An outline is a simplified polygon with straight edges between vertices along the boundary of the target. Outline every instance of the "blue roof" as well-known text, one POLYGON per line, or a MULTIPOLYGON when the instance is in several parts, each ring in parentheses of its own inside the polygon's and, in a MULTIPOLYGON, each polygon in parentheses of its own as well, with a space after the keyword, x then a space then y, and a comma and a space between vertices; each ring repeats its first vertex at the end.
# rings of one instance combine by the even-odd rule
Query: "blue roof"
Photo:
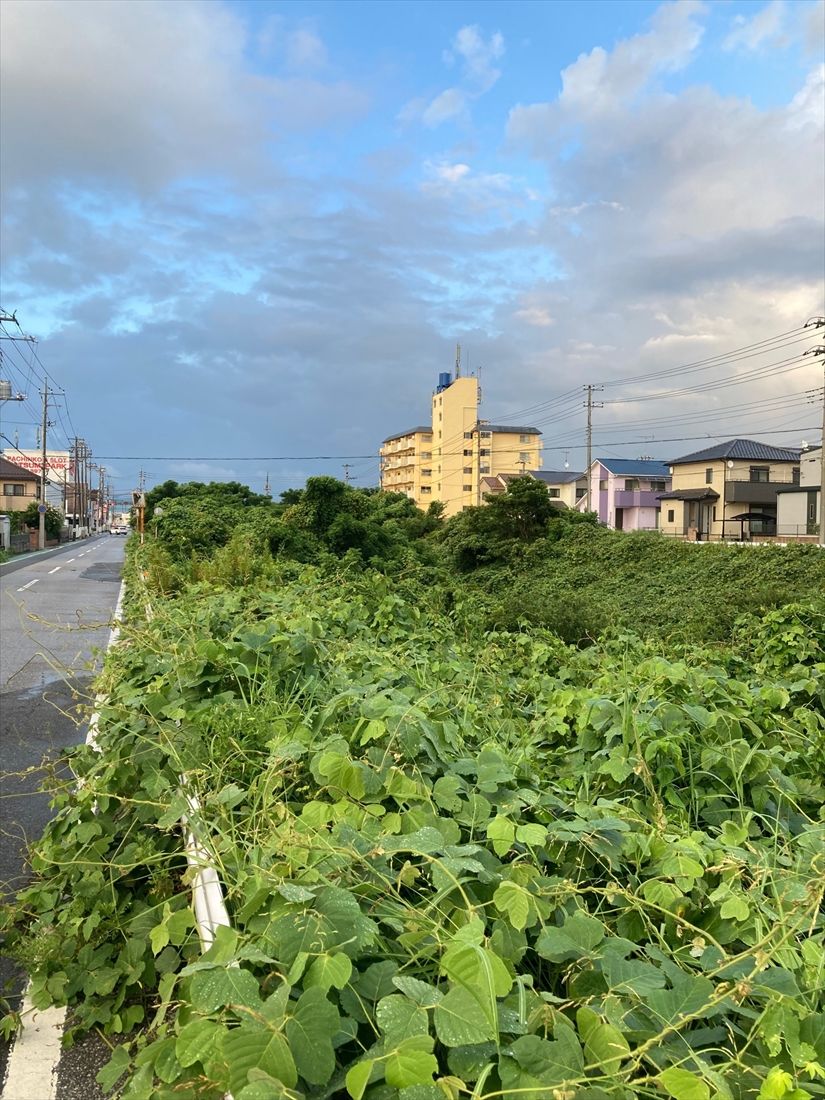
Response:
POLYGON ((659 461, 644 459, 627 459, 597 458, 598 462, 613 474, 622 475, 638 475, 656 478, 670 478, 669 464, 659 461))

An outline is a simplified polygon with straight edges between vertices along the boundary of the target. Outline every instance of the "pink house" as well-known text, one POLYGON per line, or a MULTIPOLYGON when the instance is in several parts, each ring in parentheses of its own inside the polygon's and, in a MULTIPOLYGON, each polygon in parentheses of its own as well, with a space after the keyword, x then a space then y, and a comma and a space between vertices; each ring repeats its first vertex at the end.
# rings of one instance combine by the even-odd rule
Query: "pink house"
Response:
MULTIPOLYGON (((671 481, 669 466, 663 462, 646 459, 622 459, 603 458, 594 460, 590 468, 590 510, 597 512, 600 523, 617 530, 655 530, 659 528, 660 502, 657 495, 670 489, 671 481)), ((585 511, 586 500, 582 499, 576 506, 585 511)))

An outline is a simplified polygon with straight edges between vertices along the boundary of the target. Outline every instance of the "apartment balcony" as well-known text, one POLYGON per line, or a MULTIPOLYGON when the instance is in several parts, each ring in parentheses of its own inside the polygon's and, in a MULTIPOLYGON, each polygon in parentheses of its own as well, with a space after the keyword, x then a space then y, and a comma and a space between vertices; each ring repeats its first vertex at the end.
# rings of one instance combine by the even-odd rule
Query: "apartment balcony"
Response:
POLYGON ((658 497, 665 490, 640 490, 619 490, 614 493, 614 508, 637 508, 641 507, 656 508, 662 507, 658 497))

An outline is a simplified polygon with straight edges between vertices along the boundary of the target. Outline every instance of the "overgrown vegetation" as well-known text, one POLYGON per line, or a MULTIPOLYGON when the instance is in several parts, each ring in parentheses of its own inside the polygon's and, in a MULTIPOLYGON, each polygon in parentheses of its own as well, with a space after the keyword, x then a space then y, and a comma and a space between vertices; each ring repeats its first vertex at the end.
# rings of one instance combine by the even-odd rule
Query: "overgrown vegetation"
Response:
MULTIPOLYGON (((825 607, 812 599, 821 559, 803 549, 682 548, 655 538, 615 536, 565 514, 536 515, 530 494, 518 489, 503 504, 448 522, 409 511, 403 500, 318 481, 285 507, 250 502, 252 521, 200 554, 168 528, 166 501, 156 540, 130 551, 130 622, 104 673, 99 755, 84 746, 72 754, 80 788, 56 791, 58 815, 33 855, 37 877, 7 916, 8 943, 32 975, 34 1003, 69 1002, 78 1026, 117 1036, 139 1027, 140 1039, 117 1047, 100 1081, 133 1100, 290 1098, 620 1100, 635 1098, 799 1100, 825 1095, 825 950, 822 917, 825 863, 825 607), (181 835, 186 818, 219 871, 233 923, 203 955, 196 935, 181 835), (740 592, 771 583, 777 608, 732 616, 740 592), (698 608, 711 586, 729 611, 706 633, 698 608), (636 609, 648 637, 630 633, 631 603, 611 594, 635 574, 636 609), (603 602, 599 624, 574 623, 579 593, 603 602), (657 625, 680 572, 682 611, 657 625), (542 622, 567 612, 571 645, 542 622), (493 552, 484 562, 461 551, 469 543, 493 552)), ((197 507, 179 513, 197 531, 197 507)))

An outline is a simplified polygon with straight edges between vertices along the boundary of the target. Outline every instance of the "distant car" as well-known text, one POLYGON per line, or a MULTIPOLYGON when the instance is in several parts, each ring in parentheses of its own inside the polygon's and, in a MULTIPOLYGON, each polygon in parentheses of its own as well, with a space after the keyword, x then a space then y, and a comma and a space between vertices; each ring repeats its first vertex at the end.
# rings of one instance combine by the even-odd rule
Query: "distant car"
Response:
POLYGON ((126 526, 114 526, 112 529, 112 534, 117 535, 124 535, 124 536, 129 534, 129 528, 126 526))

